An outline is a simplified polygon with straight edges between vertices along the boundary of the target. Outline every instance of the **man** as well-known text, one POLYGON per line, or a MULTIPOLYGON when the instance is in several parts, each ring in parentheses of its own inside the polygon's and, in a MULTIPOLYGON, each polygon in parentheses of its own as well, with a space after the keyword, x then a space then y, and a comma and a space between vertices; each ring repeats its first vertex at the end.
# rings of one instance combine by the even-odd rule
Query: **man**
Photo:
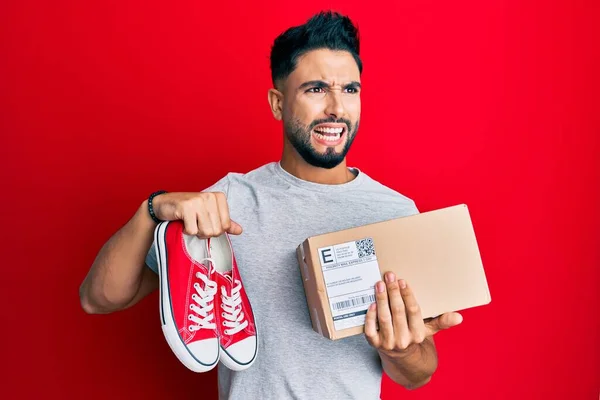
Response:
MULTIPOLYGON (((409 389, 418 388, 429 381, 437 366, 437 356, 433 336, 438 331, 459 324, 462 318, 458 313, 450 313, 426 322, 421 318, 418 303, 408 283, 390 273, 376 285, 376 302, 366 315, 365 333, 333 342, 312 330, 295 253, 297 245, 309 236, 418 213, 413 201, 375 181, 357 168, 346 167, 346 155, 358 131, 361 107, 360 102, 362 62, 359 56, 358 32, 350 19, 336 13, 319 13, 301 26, 291 28, 275 40, 271 55, 273 87, 267 94, 273 116, 284 123, 284 144, 281 159, 244 174, 231 173, 200 193, 164 193, 153 198, 153 215, 159 220, 183 220, 186 234, 207 238, 229 232, 245 288, 252 303, 259 334, 259 354, 252 367, 239 373, 220 367, 218 374, 220 397, 224 399, 379 399, 381 372, 385 371, 391 379, 409 389)), ((80 289, 82 306, 88 313, 109 313, 129 307, 157 288, 156 261, 154 256, 153 233, 156 224, 150 215, 148 201, 144 200, 135 214, 102 248, 80 289)))

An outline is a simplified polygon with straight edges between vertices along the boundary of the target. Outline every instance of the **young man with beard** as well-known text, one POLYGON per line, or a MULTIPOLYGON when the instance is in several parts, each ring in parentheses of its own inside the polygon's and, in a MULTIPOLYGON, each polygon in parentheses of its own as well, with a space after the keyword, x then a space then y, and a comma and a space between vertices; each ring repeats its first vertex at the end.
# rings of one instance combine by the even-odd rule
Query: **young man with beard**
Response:
MULTIPOLYGON (((336 13, 319 13, 302 25, 288 30, 276 39, 271 54, 271 68, 274 87, 268 93, 270 108, 275 118, 284 122, 284 144, 281 159, 244 174, 230 173, 202 192, 161 194, 153 198, 154 215, 159 220, 182 220, 187 234, 207 238, 229 233, 246 290, 251 301, 258 330, 260 352, 251 368, 237 372, 220 367, 218 375, 220 399, 379 399, 382 370, 398 384, 412 390, 428 383, 437 366, 437 356, 433 335, 439 331, 460 324, 462 317, 456 313, 450 313, 426 322, 421 318, 418 303, 407 282, 389 273, 376 286, 376 303, 367 312, 365 333, 333 342, 316 333, 312 329, 295 252, 297 245, 310 236, 418 213, 413 201, 370 178, 364 171, 346 166, 346 155, 358 131, 361 108, 360 100, 362 63, 359 54, 358 32, 350 19, 336 13)), ((149 215, 148 200, 144 200, 135 214, 102 248, 81 287, 81 305, 88 313, 111 313, 131 306, 158 287, 153 238, 156 221, 149 215)))

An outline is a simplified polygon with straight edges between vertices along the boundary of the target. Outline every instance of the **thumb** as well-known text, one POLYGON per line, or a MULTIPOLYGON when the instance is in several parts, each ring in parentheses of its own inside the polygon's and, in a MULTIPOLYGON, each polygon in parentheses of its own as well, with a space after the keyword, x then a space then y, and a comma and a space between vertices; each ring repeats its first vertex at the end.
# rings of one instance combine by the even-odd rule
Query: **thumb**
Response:
POLYGON ((231 221, 230 227, 227 231, 229 234, 238 235, 242 233, 243 231, 242 227, 236 222, 232 220, 231 221))
POLYGON ((462 323, 463 319, 462 315, 456 312, 449 312, 437 317, 426 323, 427 331, 427 335, 431 336, 437 333, 442 330, 448 329, 452 327, 456 326, 462 323))

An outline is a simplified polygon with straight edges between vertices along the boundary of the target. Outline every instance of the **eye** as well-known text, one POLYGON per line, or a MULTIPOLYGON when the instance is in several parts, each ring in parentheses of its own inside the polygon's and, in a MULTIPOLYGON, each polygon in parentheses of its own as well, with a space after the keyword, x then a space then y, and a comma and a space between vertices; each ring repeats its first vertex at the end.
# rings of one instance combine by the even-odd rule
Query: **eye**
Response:
POLYGON ((307 90, 308 93, 323 93, 324 91, 324 89, 320 87, 312 87, 307 90))
POLYGON ((349 93, 354 94, 358 93, 358 89, 354 87, 348 87, 347 89, 346 87, 346 92, 349 93))

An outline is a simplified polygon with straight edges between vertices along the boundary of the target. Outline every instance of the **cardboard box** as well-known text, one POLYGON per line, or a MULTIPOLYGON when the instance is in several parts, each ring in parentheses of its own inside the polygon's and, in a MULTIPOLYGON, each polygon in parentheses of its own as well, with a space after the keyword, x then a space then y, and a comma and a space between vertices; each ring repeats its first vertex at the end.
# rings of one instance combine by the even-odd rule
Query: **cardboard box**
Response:
POLYGON ((457 311, 491 303, 491 298, 468 208, 464 203, 455 206, 307 238, 297 249, 297 253, 313 329, 327 338, 334 340, 363 333, 366 310, 375 300, 375 283, 382 279, 385 271, 394 271, 397 277, 405 279, 411 286, 421 308, 423 318, 435 317, 449 311, 457 311))

